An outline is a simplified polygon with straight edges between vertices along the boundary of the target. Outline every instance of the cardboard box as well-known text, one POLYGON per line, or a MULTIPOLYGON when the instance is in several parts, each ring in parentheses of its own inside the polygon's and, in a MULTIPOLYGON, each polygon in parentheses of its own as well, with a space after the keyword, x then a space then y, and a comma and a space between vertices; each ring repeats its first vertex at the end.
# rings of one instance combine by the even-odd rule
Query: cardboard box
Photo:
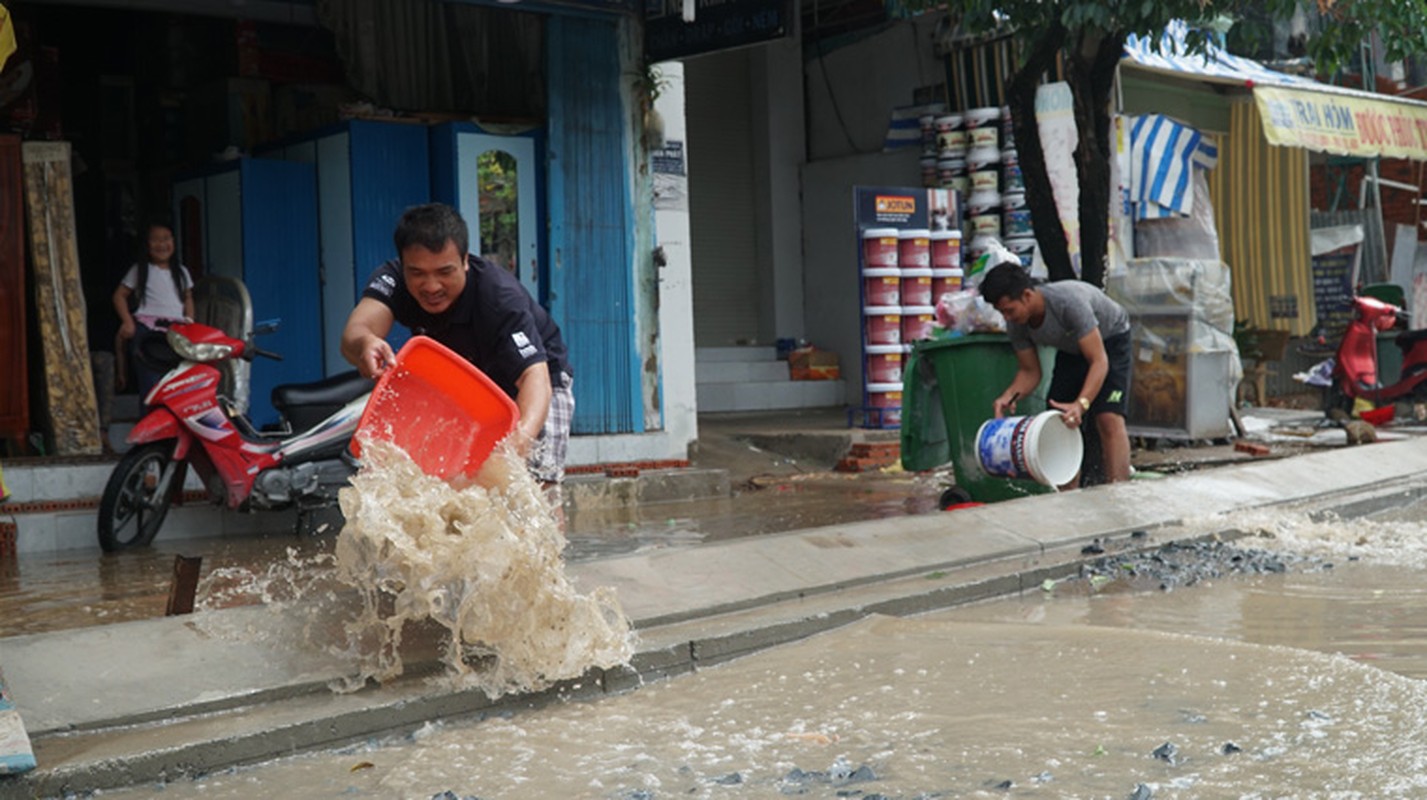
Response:
POLYGON ((834 352, 807 348, 791 351, 788 360, 791 380, 834 380, 840 378, 840 364, 838 355, 834 352))

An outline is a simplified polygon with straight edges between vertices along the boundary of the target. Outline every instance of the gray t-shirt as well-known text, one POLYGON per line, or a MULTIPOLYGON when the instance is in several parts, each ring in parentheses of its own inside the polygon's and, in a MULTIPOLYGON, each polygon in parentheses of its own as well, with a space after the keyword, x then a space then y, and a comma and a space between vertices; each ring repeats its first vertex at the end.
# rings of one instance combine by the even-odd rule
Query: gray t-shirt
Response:
POLYGON ((1079 340, 1098 326, 1103 340, 1130 330, 1129 316, 1122 307, 1094 285, 1078 280, 1064 280, 1037 286, 1044 298, 1046 310, 1044 319, 1038 328, 1008 323, 1008 335, 1015 350, 1029 349, 1033 344, 1047 346, 1076 355, 1080 354, 1079 340))

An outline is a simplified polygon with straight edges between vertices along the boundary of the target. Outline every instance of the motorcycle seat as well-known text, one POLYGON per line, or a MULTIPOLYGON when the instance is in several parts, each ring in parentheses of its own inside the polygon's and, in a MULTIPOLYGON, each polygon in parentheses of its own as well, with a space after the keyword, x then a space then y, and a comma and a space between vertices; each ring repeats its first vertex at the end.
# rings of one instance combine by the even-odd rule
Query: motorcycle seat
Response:
POLYGON ((1402 332, 1395 337, 1394 342, 1399 348, 1408 349, 1415 344, 1427 339, 1427 329, 1421 329, 1417 330, 1411 330, 1402 332))
POLYGON ((284 414, 299 407, 316 406, 338 408, 372 390, 375 384, 373 380, 363 377, 355 370, 345 372, 314 382, 298 384, 285 384, 274 387, 271 393, 271 402, 275 409, 284 414))

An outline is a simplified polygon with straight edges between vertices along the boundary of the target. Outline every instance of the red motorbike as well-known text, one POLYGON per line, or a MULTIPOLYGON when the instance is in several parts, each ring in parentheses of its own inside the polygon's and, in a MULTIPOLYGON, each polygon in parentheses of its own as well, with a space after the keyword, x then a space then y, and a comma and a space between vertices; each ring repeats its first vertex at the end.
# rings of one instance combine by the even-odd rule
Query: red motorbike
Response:
POLYGON ((1404 312, 1397 306, 1372 297, 1358 296, 1353 299, 1354 317, 1347 327, 1336 352, 1328 403, 1329 408, 1351 409, 1354 400, 1360 398, 1379 406, 1406 399, 1427 400, 1427 330, 1404 331, 1395 338, 1394 343, 1402 352, 1402 366, 1395 383, 1383 385, 1379 367, 1377 344, 1377 332, 1391 330, 1404 312))
MULTIPOLYGON (((144 400, 148 411, 126 438, 130 446, 108 480, 99 507, 98 536, 102 549, 111 552, 150 544, 169 510, 181 496, 188 466, 194 466, 211 500, 235 510, 299 508, 299 531, 308 513, 335 504, 338 491, 359 466, 348 448, 374 383, 353 371, 312 383, 279 385, 272 390, 272 403, 282 418, 276 430, 257 431, 220 391, 224 374, 214 365, 230 359, 282 358, 253 345, 253 334, 240 341, 218 329, 198 323, 180 323, 139 343, 139 358, 168 371, 144 400)), ((254 335, 276 330, 273 322, 256 327, 254 335)))

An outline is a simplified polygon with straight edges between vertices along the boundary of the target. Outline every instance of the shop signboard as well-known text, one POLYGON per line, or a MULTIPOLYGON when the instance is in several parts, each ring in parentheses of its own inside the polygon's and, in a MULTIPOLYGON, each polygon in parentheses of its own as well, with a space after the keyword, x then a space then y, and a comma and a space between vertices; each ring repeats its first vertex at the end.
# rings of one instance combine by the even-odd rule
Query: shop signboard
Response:
POLYGON ((1263 123, 1264 134, 1269 143, 1278 146, 1297 146, 1316 151, 1365 158, 1381 157, 1420 160, 1427 159, 1427 104, 1398 98, 1375 98, 1323 89, 1259 86, 1254 87, 1254 95, 1263 123))
POLYGON ((1353 225, 1319 229, 1312 231, 1311 264, 1318 334, 1331 342, 1336 341, 1351 321, 1353 312, 1352 301, 1355 289, 1363 235, 1361 226, 1353 225))
POLYGON ((646 0, 644 6, 646 55, 651 63, 698 55, 775 40, 790 35, 794 28, 793 5, 791 0, 692 0, 693 12, 692 19, 685 20, 683 0, 646 0))

